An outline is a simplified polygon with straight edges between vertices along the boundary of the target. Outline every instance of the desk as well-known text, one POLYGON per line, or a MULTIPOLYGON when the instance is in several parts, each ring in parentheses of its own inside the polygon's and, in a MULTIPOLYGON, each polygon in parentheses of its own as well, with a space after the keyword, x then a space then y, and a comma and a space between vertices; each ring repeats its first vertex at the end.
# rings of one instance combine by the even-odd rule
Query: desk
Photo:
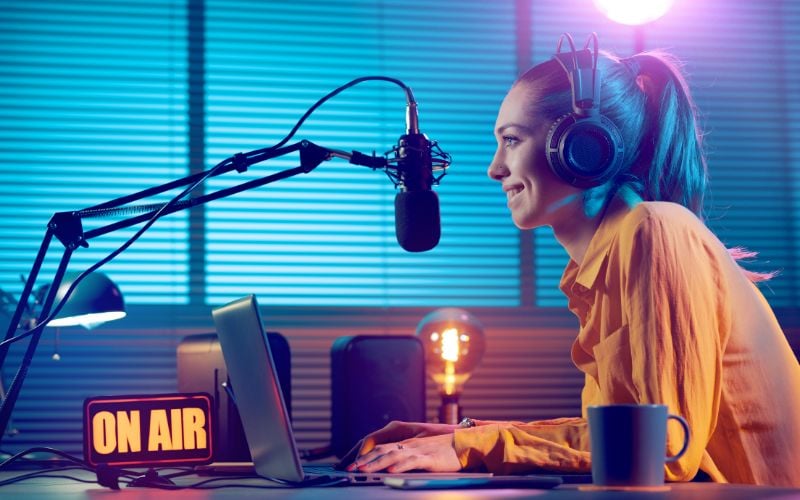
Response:
MULTIPOLYGON (((174 498, 191 499, 270 498, 308 500, 349 500, 368 499, 407 500, 414 499, 439 500, 508 499, 646 499, 731 500, 772 499, 800 499, 800 489, 764 487, 708 483, 680 483, 670 484, 670 490, 666 492, 581 491, 579 485, 564 485, 552 490, 525 490, 521 489, 481 490, 403 491, 381 486, 355 486, 326 488, 272 489, 229 488, 210 490, 186 490, 172 491, 144 488, 127 488, 117 491, 90 484, 81 483, 67 479, 51 478, 38 478, 6 486, 0 487, 0 498, 87 499, 141 500, 174 498)), ((93 480, 95 475, 84 471, 67 471, 70 476, 93 480)), ((186 476, 180 479, 179 485, 192 483, 209 477, 186 476)), ((268 483, 255 479, 237 482, 237 484, 263 485, 268 483)), ((0 472, 0 480, 5 480, 23 472, 0 472)))

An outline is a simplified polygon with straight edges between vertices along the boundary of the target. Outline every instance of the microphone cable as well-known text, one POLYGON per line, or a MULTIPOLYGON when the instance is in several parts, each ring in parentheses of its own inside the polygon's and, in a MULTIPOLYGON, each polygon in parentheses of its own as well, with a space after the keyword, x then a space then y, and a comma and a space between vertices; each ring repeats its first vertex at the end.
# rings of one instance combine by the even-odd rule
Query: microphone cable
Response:
MULTIPOLYGON (((193 183, 162 205, 145 223, 138 231, 116 249, 93 265, 82 272, 75 278, 63 297, 52 309, 49 315, 32 328, 20 334, 0 342, 0 348, 25 338, 44 328, 61 310, 79 283, 90 273, 102 267, 128 248, 163 215, 164 211, 174 206, 201 184, 224 168, 240 163, 242 153, 238 153, 219 162, 193 183)), ((269 147, 245 153, 244 157, 258 161, 258 157, 275 150, 287 143, 296 133, 309 116, 318 108, 327 101, 347 89, 365 81, 386 81, 400 86, 404 91, 409 105, 416 104, 411 89, 400 80, 394 78, 382 76, 364 76, 353 80, 333 90, 318 100, 305 112, 286 136, 277 143, 269 147)), ((133 209, 129 206, 126 210, 133 209)))

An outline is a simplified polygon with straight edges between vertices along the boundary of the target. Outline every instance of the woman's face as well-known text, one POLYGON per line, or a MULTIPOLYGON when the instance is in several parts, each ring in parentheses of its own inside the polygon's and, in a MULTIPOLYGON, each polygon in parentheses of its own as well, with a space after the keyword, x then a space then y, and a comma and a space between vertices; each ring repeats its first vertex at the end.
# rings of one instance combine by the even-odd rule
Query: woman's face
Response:
POLYGON ((501 106, 496 120, 495 131, 498 147, 488 171, 489 177, 502 183, 502 189, 506 194, 513 221, 521 229, 529 229, 547 225, 552 226, 569 216, 570 209, 579 205, 581 190, 564 182, 551 171, 545 155, 545 141, 551 123, 546 120, 537 120, 530 110, 529 93, 523 84, 517 84, 509 91, 501 106))

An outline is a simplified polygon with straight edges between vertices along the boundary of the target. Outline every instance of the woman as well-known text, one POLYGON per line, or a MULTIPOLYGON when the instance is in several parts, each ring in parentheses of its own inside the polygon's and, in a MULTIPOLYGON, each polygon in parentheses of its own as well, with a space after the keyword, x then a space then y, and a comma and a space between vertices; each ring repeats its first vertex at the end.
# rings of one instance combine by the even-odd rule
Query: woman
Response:
MULTIPOLYGON (((610 177, 578 182, 553 168, 545 147, 552 124, 570 111, 573 92, 567 68, 555 58, 532 68, 515 83, 501 104, 496 123, 497 150, 487 174, 503 186, 513 221, 521 230, 550 225, 570 258, 560 285, 581 325, 571 351, 573 361, 585 374, 581 418, 566 418, 528 423, 475 421, 475 427, 396 422, 366 437, 354 451, 349 470, 400 472, 413 469, 436 471, 485 470, 501 474, 545 471, 590 472, 586 406, 619 403, 663 404, 688 421, 692 432, 689 449, 681 459, 665 465, 667 481, 687 481, 702 476, 718 482, 800 486, 800 368, 767 302, 752 283, 773 277, 742 270, 735 260, 753 255, 738 249, 728 251, 703 223, 702 212, 707 173, 693 103, 676 61, 664 53, 642 53, 623 60, 602 53, 596 62, 601 84, 600 110, 617 128, 624 146, 619 167, 610 177)), ((681 430, 669 427, 668 454, 673 456, 684 442, 681 430)))

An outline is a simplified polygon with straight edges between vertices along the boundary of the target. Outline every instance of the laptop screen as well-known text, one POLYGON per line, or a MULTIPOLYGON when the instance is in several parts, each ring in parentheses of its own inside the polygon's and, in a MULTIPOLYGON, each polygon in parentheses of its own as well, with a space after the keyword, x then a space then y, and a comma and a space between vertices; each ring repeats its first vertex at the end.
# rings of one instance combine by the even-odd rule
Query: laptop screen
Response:
POLYGON ((256 299, 253 294, 212 310, 212 314, 236 403, 241 419, 256 471, 261 476, 292 481, 302 481, 304 476, 290 421, 279 383, 266 335, 263 329, 256 299))

